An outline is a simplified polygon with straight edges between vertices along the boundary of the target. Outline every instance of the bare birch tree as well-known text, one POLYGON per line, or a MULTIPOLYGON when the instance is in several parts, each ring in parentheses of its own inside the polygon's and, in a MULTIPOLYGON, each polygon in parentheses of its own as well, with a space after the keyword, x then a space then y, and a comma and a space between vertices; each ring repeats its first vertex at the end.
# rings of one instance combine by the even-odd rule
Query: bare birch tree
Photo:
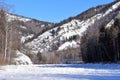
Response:
POLYGON ((2 38, 1 42, 2 40, 2 46, 1 44, 2 48, 1 47, 2 51, 1 53, 3 54, 4 61, 5 61, 9 60, 7 58, 7 54, 10 52, 7 52, 11 49, 8 49, 8 45, 9 41, 8 38, 10 38, 9 29, 7 18, 7 13, 6 13, 9 9, 10 11, 10 9, 9 5, 3 2, 3 1, 4 0, 0 1, 0 27, 2 34, 1 32, 2 38))

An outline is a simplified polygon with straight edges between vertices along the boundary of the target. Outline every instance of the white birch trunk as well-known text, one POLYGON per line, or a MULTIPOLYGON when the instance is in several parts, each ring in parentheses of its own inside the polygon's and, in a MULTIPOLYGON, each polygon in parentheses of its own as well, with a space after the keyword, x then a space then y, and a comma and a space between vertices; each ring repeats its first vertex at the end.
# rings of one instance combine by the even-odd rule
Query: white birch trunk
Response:
POLYGON ((6 61, 7 56, 7 52, 8 40, 8 24, 6 22, 5 31, 6 35, 5 36, 5 53, 4 58, 6 61))

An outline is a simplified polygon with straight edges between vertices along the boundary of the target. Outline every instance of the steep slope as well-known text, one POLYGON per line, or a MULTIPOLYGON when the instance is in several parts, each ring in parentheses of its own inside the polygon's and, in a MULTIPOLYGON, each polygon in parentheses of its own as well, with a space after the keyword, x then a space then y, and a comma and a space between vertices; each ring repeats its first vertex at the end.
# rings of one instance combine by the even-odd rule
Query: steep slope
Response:
POLYGON ((22 16, 17 15, 9 13, 7 13, 8 22, 10 22, 14 21, 17 26, 16 25, 18 32, 19 30, 19 32, 21 39, 22 44, 23 43, 28 41, 32 38, 45 31, 46 30, 48 30, 46 29, 54 25, 53 24, 53 23, 46 22, 37 20, 35 19, 29 18, 22 16))
POLYGON ((59 22, 61 23, 55 24, 55 28, 49 30, 38 36, 37 38, 30 42, 26 44, 25 45, 30 49, 31 49, 32 52, 37 53, 38 51, 43 52, 45 52, 57 50, 62 50, 70 48, 75 48, 80 46, 81 35, 82 37, 83 35, 88 29, 88 28, 93 26, 94 29, 94 25, 95 26, 99 27, 100 26, 104 23, 108 23, 108 25, 106 26, 108 26, 113 22, 115 17, 116 17, 119 12, 120 8, 120 1, 116 1, 114 2, 113 2, 109 4, 98 6, 94 8, 92 8, 74 17, 72 17, 63 21, 59 22))

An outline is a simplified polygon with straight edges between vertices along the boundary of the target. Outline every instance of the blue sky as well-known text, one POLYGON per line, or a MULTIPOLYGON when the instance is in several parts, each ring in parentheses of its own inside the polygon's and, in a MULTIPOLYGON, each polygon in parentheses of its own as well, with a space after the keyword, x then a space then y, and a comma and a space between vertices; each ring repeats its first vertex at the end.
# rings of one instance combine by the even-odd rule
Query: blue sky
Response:
POLYGON ((69 17, 74 16, 92 7, 94 7, 98 5, 109 3, 115 0, 5 0, 5 2, 9 4, 14 6, 13 9, 14 11, 12 12, 23 16, 39 19, 38 20, 53 22, 58 22, 69 17))

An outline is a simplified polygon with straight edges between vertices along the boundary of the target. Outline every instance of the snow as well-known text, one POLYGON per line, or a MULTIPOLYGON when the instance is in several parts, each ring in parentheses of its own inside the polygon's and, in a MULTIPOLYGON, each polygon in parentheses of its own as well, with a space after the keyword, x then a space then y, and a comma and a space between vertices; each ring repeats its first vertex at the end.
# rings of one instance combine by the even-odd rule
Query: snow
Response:
POLYGON ((112 6, 112 7, 107 10, 103 16, 106 16, 107 15, 118 8, 120 5, 120 1, 118 2, 112 6))
POLYGON ((24 54, 17 50, 16 53, 16 58, 14 59, 14 63, 17 65, 23 65, 32 64, 32 62, 30 58, 24 54))
POLYGON ((41 28, 46 26, 44 25, 44 23, 42 26, 41 24, 41 28))
POLYGON ((106 28, 110 28, 114 23, 114 22, 113 18, 106 26, 106 28))
POLYGON ((58 50, 64 50, 70 48, 75 48, 80 46, 74 41, 71 42, 66 42, 62 45, 60 46, 58 50))
POLYGON ((31 34, 27 36, 22 36, 21 39, 21 43, 23 43, 27 40, 33 37, 34 35, 35 34, 31 34))
POLYGON ((26 22, 31 20, 31 19, 18 16, 12 15, 8 13, 6 13, 8 21, 10 22, 11 21, 18 19, 18 20, 26 22))
MULTIPOLYGON (((94 25, 94 23, 98 20, 99 20, 107 15, 112 12, 116 10, 120 5, 120 1, 114 4, 104 13, 99 13, 86 20, 84 20, 74 19, 69 22, 64 24, 60 26, 56 26, 56 27, 52 29, 47 31, 42 34, 37 38, 30 42, 26 44, 27 47, 31 49, 32 52, 36 52, 38 51, 42 52, 50 50, 52 44, 59 42, 57 41, 61 42, 64 41, 68 41, 68 40, 74 36, 76 36, 80 38, 82 38, 80 37, 84 35, 83 34, 87 31, 88 27, 94 25), (58 27, 59 28, 61 29, 54 35, 53 36, 51 32, 52 30, 57 31, 58 27)), ((58 46, 58 50, 64 49, 68 47, 68 43, 70 45, 72 45, 67 42, 65 44, 64 42, 62 46, 61 44, 59 48, 58 46)), ((111 20, 106 26, 106 28, 110 27, 114 22, 114 20, 111 20)), ((76 43, 78 42, 77 40, 76 43)), ((73 46, 74 48, 74 45, 73 46)))
POLYGON ((26 44, 27 47, 31 49, 32 52, 36 52, 38 51, 42 52, 46 51, 50 49, 51 44, 56 41, 57 42, 60 38, 60 41, 69 39, 70 38, 74 36, 78 36, 81 37, 85 31, 86 31, 89 26, 93 25, 95 21, 100 19, 102 16, 102 14, 96 14, 96 15, 84 21, 84 20, 82 21, 75 19, 67 23, 60 26, 54 28, 45 32, 37 38, 30 42, 26 44), (60 31, 56 32, 59 34, 52 36, 51 30, 52 32, 52 30, 56 31, 58 27, 60 27, 60 31))
POLYGON ((120 80, 120 65, 118 64, 56 64, 58 65, 52 64, 48 64, 46 65, 26 65, 28 66, 24 65, 21 66, 17 65, 18 66, 13 65, 1 66, 0 69, 0 80, 120 80))
POLYGON ((19 26, 23 29, 27 29, 26 26, 21 26, 23 25, 19 26))

